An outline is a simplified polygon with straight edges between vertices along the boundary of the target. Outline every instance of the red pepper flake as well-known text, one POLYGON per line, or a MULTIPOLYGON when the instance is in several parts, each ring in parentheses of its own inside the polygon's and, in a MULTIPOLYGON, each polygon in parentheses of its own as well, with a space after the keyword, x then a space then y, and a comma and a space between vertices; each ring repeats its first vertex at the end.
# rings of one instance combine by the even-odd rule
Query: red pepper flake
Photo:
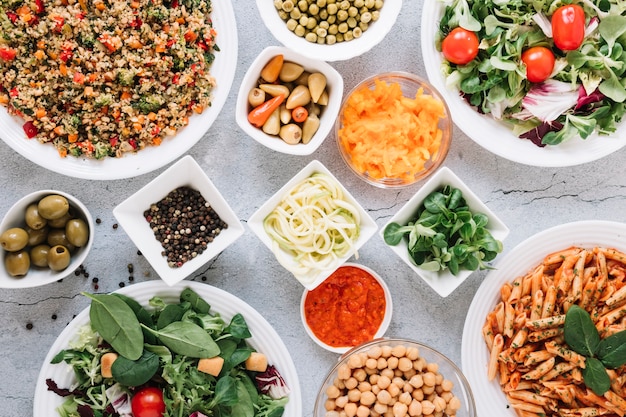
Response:
POLYGON ((32 121, 28 121, 23 125, 23 129, 29 139, 33 138, 34 137, 38 134, 38 130, 36 126, 34 125, 32 121))

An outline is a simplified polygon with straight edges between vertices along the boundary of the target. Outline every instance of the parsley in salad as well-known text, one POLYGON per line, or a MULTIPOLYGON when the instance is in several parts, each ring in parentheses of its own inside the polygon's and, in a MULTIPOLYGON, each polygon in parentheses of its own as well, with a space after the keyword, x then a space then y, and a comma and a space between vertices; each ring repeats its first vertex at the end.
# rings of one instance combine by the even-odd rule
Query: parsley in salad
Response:
POLYGON ((119 294, 83 294, 92 300, 90 310, 90 324, 82 327, 69 347, 58 353, 52 360, 53 364, 67 363, 74 372, 75 382, 69 387, 60 387, 51 378, 46 381, 48 389, 67 399, 56 409, 61 417, 141 417, 142 411, 135 410, 137 404, 146 408, 146 390, 153 390, 152 401, 164 408, 163 417, 193 417, 216 416, 247 417, 281 417, 289 398, 289 389, 275 367, 269 363, 264 370, 247 362, 253 356, 261 356, 245 341, 252 335, 242 314, 235 314, 228 323, 217 313, 213 313, 209 304, 189 287, 181 292, 178 303, 168 303, 156 296, 149 301, 149 308, 145 308, 132 298, 119 294), (211 373, 198 365, 200 360, 214 358, 221 362, 221 367, 211 373), (104 366, 103 355, 116 356, 111 366, 104 366))
POLYGON ((626 110, 626 51, 626 4, 617 0, 548 1, 544 0, 447 0, 436 41, 439 51, 444 38, 457 27, 476 33, 480 43, 477 56, 467 64, 460 65, 444 60, 443 69, 448 87, 458 89, 465 100, 480 113, 487 114, 509 125, 517 137, 531 140, 536 146, 557 145, 575 137, 585 139, 594 133, 604 136, 615 131, 626 110), (552 20, 559 7, 580 7, 584 12, 584 36, 580 45, 576 49, 562 50, 557 47, 554 39, 561 30, 553 32, 552 20), (530 82, 527 73, 527 61, 522 59, 523 53, 533 47, 546 47, 554 56, 554 63, 547 79, 540 82, 530 82))

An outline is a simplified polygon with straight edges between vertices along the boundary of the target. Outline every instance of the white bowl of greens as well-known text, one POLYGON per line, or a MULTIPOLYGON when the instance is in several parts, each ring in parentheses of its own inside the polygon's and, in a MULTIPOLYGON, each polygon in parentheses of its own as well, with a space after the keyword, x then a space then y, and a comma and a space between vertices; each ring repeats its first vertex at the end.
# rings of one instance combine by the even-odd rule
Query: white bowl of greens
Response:
MULTIPOLYGON (((599 159, 622 148, 626 143, 626 128, 623 123, 618 123, 626 108, 626 90, 623 86, 623 61, 604 57, 605 43, 615 44, 615 53, 621 50, 626 19, 617 12, 603 13, 584 4, 588 33, 581 47, 566 53, 555 47, 553 40, 544 33, 551 32, 550 19, 553 12, 546 3, 544 13, 538 14, 531 3, 514 6, 517 17, 513 17, 512 7, 506 2, 488 3, 472 0, 456 0, 442 1, 430 0, 423 3, 421 27, 422 52, 429 80, 445 97, 455 123, 468 136, 488 151, 512 161, 534 166, 551 167, 574 166, 599 159), (443 35, 440 29, 447 30, 457 26, 462 26, 477 33, 480 40, 478 56, 467 65, 455 66, 444 59, 440 46, 443 35), (526 80, 526 71, 520 54, 531 45, 548 45, 557 59, 550 79, 544 83, 531 83, 526 80), (541 122, 536 117, 523 121, 516 119, 523 115, 520 102, 524 96, 537 98, 534 113, 540 114, 557 109, 560 115, 552 122, 529 134, 536 140, 544 140, 551 144, 541 147, 526 139, 520 139, 518 135, 541 122), (590 101, 598 90, 606 97, 575 110, 576 104, 583 104, 581 87, 590 101), (541 94, 550 88, 569 89, 566 93, 541 94), (482 78, 476 76, 479 65, 484 74, 482 78), (599 26, 588 23, 599 17, 599 26), (581 68, 572 70, 567 61, 581 68), (491 114, 504 114, 497 121, 491 114), (600 63, 602 68, 592 69, 592 65, 600 63), (499 7, 498 15, 490 8, 499 7), (478 13, 482 14, 480 19, 473 17, 478 13), (462 94, 462 90, 472 92, 462 94), (562 125, 563 129, 556 131, 562 125)), ((609 5, 617 9, 616 1, 612 0, 609 5)))
POLYGON ((379 235, 393 252, 401 259, 436 292, 445 298, 476 270, 491 268, 490 264, 502 250, 502 241, 509 235, 509 229, 471 190, 466 184, 447 167, 442 167, 425 183, 403 207, 380 229, 379 235))
MULTIPOLYGON (((81 312, 63 331, 49 350, 40 372, 35 391, 33 415, 40 417, 58 417, 64 414, 57 409, 72 410, 79 406, 75 396, 62 397, 48 388, 89 390, 93 398, 107 407, 111 401, 108 397, 131 403, 142 387, 156 387, 162 390, 167 406, 167 415, 192 415, 193 410, 206 414, 223 413, 230 415, 259 415, 260 410, 272 410, 284 416, 302 415, 301 394, 296 370, 286 347, 274 329, 257 311, 240 299, 222 290, 202 283, 188 282, 184 286, 170 287, 160 280, 130 285, 111 294, 92 295, 92 305, 81 312), (285 384, 269 385, 267 394, 252 395, 242 392, 253 386, 261 372, 248 372, 243 364, 253 351, 264 355, 270 368, 277 370, 285 384), (122 361, 121 370, 112 369, 113 378, 102 378, 99 358, 104 352, 114 350, 120 355, 113 363, 113 369, 124 355, 136 357, 136 350, 141 350, 140 359, 122 361), (198 370, 199 357, 213 356, 217 351, 224 360, 222 370, 216 377, 198 370), (108 333, 117 327, 124 329, 111 343, 101 343, 96 330, 108 333), (172 398, 177 395, 190 404, 198 404, 198 410, 174 409, 172 398), (234 407, 258 410, 251 414, 235 414, 234 407), (146 369, 156 364, 156 370, 152 377, 146 369), (206 339, 209 334, 213 342, 197 343, 206 339), (133 387, 122 384, 120 380, 132 383, 133 387), (137 320, 142 327, 137 334, 137 320), (143 341, 135 340, 143 334, 143 341)), ((98 405, 89 405, 94 410, 98 405)))

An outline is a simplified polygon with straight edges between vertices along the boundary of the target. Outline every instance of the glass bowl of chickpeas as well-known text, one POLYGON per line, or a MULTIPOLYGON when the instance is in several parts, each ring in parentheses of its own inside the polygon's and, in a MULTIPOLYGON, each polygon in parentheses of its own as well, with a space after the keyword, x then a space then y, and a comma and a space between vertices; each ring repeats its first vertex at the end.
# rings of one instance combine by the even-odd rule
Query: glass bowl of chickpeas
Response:
POLYGON ((262 20, 275 38, 285 46, 311 58, 326 61, 339 61, 351 59, 368 51, 382 41, 395 23, 402 6, 402 0, 256 0, 262 20))
POLYGON ((399 417, 408 416, 473 417, 477 415, 473 396, 468 382, 459 367, 445 356, 427 345, 405 339, 384 338, 365 343, 344 354, 335 366, 330 370, 318 394, 314 409, 314 417, 367 416, 390 416, 399 417))

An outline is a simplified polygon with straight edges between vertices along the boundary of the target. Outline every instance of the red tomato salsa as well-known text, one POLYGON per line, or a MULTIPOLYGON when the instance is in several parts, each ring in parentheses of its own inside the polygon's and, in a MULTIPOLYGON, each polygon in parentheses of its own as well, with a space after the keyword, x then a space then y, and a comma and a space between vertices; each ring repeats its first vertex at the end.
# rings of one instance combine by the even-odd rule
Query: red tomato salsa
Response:
POLYGON ((363 269, 351 266, 342 266, 321 284, 306 295, 304 309, 306 321, 315 336, 327 345, 334 347, 354 346, 373 339, 383 320, 385 313, 386 304, 384 291, 382 287, 372 275, 363 269))

